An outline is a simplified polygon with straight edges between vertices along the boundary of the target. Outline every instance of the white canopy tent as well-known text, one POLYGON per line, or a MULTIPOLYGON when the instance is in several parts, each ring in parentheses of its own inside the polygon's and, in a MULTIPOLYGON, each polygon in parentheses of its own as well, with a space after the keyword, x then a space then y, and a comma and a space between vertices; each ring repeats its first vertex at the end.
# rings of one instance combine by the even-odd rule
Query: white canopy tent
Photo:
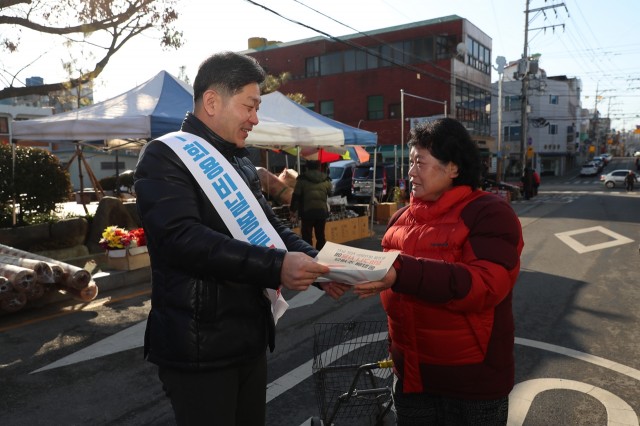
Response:
POLYGON ((263 96, 258 115, 260 122, 247 137, 247 145, 252 146, 275 148, 283 148, 295 146, 331 147, 349 145, 356 145, 375 146, 377 142, 377 137, 375 133, 356 128, 325 117, 293 101, 278 91, 263 96))

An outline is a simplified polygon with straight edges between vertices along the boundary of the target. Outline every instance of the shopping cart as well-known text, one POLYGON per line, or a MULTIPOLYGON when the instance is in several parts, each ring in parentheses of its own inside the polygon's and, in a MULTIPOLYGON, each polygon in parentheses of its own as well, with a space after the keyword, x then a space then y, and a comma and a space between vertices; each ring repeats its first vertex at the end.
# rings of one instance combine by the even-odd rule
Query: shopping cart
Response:
POLYGON ((387 328, 386 322, 374 322, 322 323, 314 324, 314 360, 312 369, 320 415, 311 419, 311 426, 333 425, 336 419, 349 419, 348 425, 382 425, 392 406, 391 388, 393 377, 391 369, 392 361, 388 359, 387 328))

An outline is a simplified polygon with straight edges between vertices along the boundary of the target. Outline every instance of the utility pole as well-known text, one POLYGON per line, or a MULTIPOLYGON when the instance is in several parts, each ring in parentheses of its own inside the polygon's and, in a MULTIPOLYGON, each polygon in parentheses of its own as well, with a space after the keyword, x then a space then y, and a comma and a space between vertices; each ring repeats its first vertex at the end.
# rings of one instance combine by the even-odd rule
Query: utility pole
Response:
POLYGON ((525 149, 527 145, 528 109, 527 95, 529 83, 528 74, 528 42, 529 20, 529 6, 530 0, 525 0, 526 5, 525 12, 524 43, 523 53, 521 61, 518 67, 518 74, 523 70, 521 100, 521 129, 520 152, 520 162, 522 169, 523 174, 526 162, 526 154, 525 149))
POLYGON ((498 88, 498 132, 497 149, 498 155, 496 172, 496 182, 502 182, 503 164, 502 140, 503 126, 502 128, 503 101, 503 97, 502 93, 503 83, 504 69, 507 63, 506 59, 502 56, 498 56, 496 60, 497 65, 496 69, 499 75, 498 88))
MULTIPOLYGON (((530 0, 525 0, 525 19, 523 55, 518 66, 518 73, 522 80, 522 89, 521 98, 522 102, 521 121, 520 159, 522 170, 523 172, 526 162, 526 157, 527 153, 525 150, 528 144, 528 103, 527 99, 529 86, 529 68, 530 58, 528 52, 528 32, 535 30, 545 30, 549 28, 555 30, 556 26, 562 26, 564 29, 564 24, 560 25, 551 25, 535 28, 529 28, 529 16, 530 12, 541 13, 546 17, 545 11, 549 9, 554 9, 562 6, 568 11, 564 3, 560 3, 533 9, 529 9, 530 0)), ((533 167, 533 156, 530 161, 533 167)))

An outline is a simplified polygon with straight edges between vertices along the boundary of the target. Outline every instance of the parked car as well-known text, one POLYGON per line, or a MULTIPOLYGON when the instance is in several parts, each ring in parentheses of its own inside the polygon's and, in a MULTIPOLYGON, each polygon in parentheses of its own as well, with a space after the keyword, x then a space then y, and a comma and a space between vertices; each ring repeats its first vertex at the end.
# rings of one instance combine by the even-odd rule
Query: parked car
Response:
MULTIPOLYGON (((358 202, 365 202, 371 199, 373 188, 373 172, 374 168, 372 162, 368 162, 357 165, 354 170, 352 185, 352 195, 358 202)), ((388 201, 393 195, 393 189, 396 185, 394 179, 396 172, 394 163, 388 163, 384 164, 377 163, 375 177, 375 196, 378 202, 388 201)))
POLYGON ((598 168, 598 173, 602 172, 606 164, 604 158, 600 156, 596 156, 589 161, 592 162, 596 164, 598 168))
POLYGON ((332 184, 332 193, 335 197, 337 195, 350 197, 352 194, 352 183, 353 175, 356 164, 354 160, 342 160, 329 163, 327 171, 332 184))
MULTIPOLYGON (((606 174, 600 176, 600 180, 607 188, 611 189, 617 186, 621 187, 625 187, 625 179, 628 174, 631 171, 627 169, 618 169, 606 174)), ((638 182, 638 176, 633 172, 636 182, 638 182)))
POLYGON ((521 186, 515 185, 510 184, 505 182, 498 182, 494 180, 487 178, 483 180, 482 186, 483 190, 488 191, 495 189, 507 191, 510 193, 511 200, 517 200, 521 199, 523 195, 521 186))
POLYGON ((582 165, 580 172, 580 176, 593 176, 597 175, 600 171, 600 169, 596 162, 591 161, 582 165))
POLYGON ((600 155, 600 157, 602 157, 604 159, 605 165, 608 164, 613 157, 613 155, 609 153, 605 153, 600 155))

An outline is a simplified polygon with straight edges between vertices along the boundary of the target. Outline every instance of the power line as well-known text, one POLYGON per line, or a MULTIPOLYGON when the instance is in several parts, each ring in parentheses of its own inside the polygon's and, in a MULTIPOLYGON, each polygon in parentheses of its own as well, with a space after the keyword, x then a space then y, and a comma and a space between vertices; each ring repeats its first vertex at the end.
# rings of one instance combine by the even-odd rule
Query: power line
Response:
POLYGON ((323 35, 332 40, 349 46, 389 63, 404 69, 424 75, 448 84, 452 84, 451 80, 440 77, 430 73, 420 68, 415 67, 397 62, 392 58, 387 57, 376 51, 372 51, 366 47, 350 41, 335 36, 304 23, 284 16, 278 12, 252 0, 244 0, 267 11, 274 14, 279 17, 288 21, 304 27, 323 35))

